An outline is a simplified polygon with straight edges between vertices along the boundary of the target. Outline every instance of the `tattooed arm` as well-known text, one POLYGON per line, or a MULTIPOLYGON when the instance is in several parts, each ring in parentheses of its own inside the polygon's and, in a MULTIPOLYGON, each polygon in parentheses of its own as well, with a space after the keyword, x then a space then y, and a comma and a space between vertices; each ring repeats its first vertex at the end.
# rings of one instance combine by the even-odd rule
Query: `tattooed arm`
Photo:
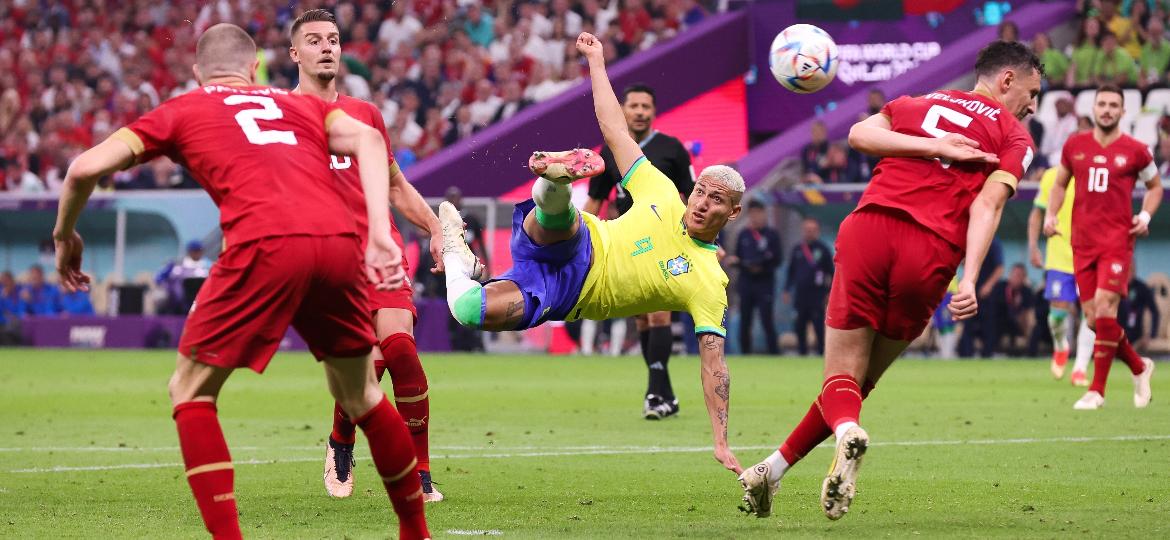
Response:
POLYGON ((730 390, 730 377, 724 356, 724 337, 710 333, 706 333, 699 336, 701 364, 701 375, 705 400, 712 426, 714 442, 714 454, 716 459, 728 469, 738 474, 743 470, 728 445, 728 417, 730 390))

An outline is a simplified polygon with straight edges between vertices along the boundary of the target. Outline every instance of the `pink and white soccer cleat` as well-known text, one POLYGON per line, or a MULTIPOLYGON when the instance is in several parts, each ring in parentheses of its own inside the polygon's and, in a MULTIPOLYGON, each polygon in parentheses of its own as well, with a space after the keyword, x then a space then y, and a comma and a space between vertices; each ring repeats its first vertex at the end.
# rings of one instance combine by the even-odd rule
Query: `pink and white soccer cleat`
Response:
POLYGON ((533 153, 529 161, 529 168, 535 174, 555 183, 562 184, 568 184, 581 178, 596 176, 605 170, 605 164, 601 157, 590 149, 577 148, 572 150, 553 152, 538 151, 533 153))

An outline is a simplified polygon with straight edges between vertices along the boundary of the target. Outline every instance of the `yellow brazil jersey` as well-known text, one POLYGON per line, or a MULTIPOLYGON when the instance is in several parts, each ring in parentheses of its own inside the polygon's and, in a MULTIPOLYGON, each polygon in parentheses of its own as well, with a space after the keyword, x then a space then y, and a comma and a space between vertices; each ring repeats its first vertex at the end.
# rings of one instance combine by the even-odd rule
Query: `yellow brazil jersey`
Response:
POLYGON ((606 319, 659 311, 688 311, 694 319, 697 333, 713 333, 725 337, 726 291, 728 278, 718 263, 715 245, 693 239, 686 232, 683 220, 685 209, 674 184, 644 157, 639 157, 620 183, 632 195, 633 207, 618 219, 603 221, 590 214, 581 213, 590 232, 594 259, 576 306, 568 319, 606 319))
MULTIPOLYGON (((1045 270, 1054 270, 1070 274, 1074 273, 1073 255, 1070 242, 1071 234, 1071 216, 1075 191, 1072 187, 1072 180, 1070 180, 1069 188, 1066 192, 1066 197, 1057 214, 1059 234, 1048 238, 1046 246, 1045 265, 1045 270)), ((1047 208, 1052 187, 1055 183, 1057 172, 1057 167, 1051 167, 1041 177, 1039 190, 1033 202, 1034 206, 1043 210, 1047 208)))

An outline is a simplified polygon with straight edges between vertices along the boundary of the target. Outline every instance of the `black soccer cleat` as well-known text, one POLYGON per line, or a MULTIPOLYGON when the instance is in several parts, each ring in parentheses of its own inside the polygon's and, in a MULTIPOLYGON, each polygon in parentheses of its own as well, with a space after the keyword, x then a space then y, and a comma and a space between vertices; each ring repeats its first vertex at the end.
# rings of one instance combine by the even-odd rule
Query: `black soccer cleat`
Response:
POLYGON ((643 417, 648 420, 656 420, 663 419, 678 413, 680 409, 677 398, 673 398, 669 401, 661 396, 653 394, 648 394, 644 400, 643 417))

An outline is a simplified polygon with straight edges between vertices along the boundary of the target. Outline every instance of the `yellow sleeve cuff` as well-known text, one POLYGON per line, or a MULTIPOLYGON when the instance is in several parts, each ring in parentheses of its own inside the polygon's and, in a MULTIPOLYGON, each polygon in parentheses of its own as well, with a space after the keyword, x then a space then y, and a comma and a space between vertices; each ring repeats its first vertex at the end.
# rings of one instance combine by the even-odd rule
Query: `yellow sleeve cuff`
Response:
POLYGON ((396 160, 391 162, 389 166, 389 178, 393 178, 401 172, 400 166, 396 160))
POLYGON ((119 140, 125 143, 136 157, 144 153, 145 149, 144 144, 140 137, 130 129, 123 127, 113 133, 110 138, 119 140))
POLYGON ((988 182, 998 182, 1007 185, 1012 191, 1013 196, 1016 193, 1018 185, 1018 179, 1012 174, 1006 171, 1000 170, 995 170, 987 179, 988 182))
POLYGON ((325 129, 328 130, 333 122, 339 118, 343 116, 348 116, 343 110, 339 109, 332 109, 326 116, 324 121, 325 129))

